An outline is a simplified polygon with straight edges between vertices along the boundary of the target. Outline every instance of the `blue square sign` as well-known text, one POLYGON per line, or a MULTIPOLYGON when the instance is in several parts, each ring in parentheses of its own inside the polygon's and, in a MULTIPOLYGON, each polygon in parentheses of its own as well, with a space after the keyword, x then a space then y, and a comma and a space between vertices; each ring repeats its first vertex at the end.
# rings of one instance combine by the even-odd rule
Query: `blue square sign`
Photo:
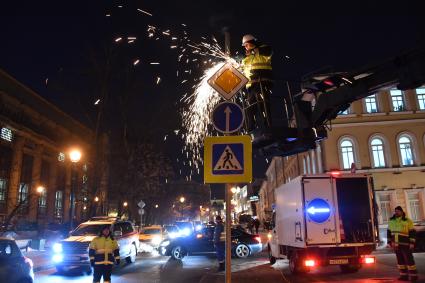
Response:
POLYGON ((213 161, 212 174, 217 175, 242 174, 244 170, 243 167, 244 162, 243 145, 242 143, 229 143, 227 144, 214 144, 212 147, 212 155, 213 161))

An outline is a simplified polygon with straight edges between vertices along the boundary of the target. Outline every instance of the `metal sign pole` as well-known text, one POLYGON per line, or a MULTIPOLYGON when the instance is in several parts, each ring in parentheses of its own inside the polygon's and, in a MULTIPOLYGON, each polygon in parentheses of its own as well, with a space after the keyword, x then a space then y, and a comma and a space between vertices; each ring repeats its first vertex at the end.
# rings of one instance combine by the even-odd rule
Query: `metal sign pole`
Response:
POLYGON ((226 216, 225 229, 226 233, 225 248, 225 282, 227 283, 231 283, 231 192, 232 184, 226 184, 225 187, 225 192, 226 212, 226 216))

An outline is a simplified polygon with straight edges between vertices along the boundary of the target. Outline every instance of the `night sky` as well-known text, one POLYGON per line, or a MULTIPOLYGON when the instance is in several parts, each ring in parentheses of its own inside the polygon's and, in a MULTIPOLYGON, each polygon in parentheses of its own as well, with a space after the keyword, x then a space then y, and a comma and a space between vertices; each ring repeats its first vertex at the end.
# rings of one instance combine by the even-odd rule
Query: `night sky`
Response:
MULTIPOLYGON (((244 33, 251 33, 274 48, 273 64, 276 80, 275 92, 284 91, 284 81, 289 80, 295 91, 302 75, 330 65, 336 71, 348 71, 389 58, 403 51, 408 50, 425 41, 425 27, 422 10, 418 8, 419 1, 402 1, 396 6, 379 1, 342 1, 336 2, 320 1, 110 1, 87 0, 83 1, 9 1, 0 3, 0 67, 13 76, 78 119, 91 126, 88 118, 97 110, 93 104, 97 97, 84 85, 87 81, 82 70, 87 68, 90 56, 106 46, 113 46, 117 37, 135 36, 138 40, 129 47, 116 44, 129 66, 138 58, 142 62, 134 67, 134 74, 140 83, 140 93, 129 108, 134 124, 152 124, 159 129, 152 135, 157 142, 162 142, 165 135, 171 135, 179 126, 178 101, 187 89, 179 83, 180 78, 176 78, 176 70, 180 68, 176 60, 178 52, 171 50, 169 41, 149 39, 147 35, 147 25, 153 25, 177 35, 186 30, 191 39, 200 41, 202 36, 209 39, 214 35, 221 45, 223 41, 222 27, 226 26, 231 33, 231 54, 242 53, 241 38, 244 33), (68 90, 61 90, 51 87, 57 81, 64 83, 68 90), (138 12, 137 8, 150 12, 153 16, 138 12), (157 67, 147 62, 161 62, 157 67), (161 76, 161 83, 157 85, 155 79, 161 76), (158 123, 158 117, 165 122, 158 123)), ((256 176, 262 177, 264 173, 264 161, 254 166, 256 176)), ((170 144, 163 146, 171 152, 175 151, 177 141, 169 140, 170 144)), ((110 118, 117 114, 110 105, 110 118)))

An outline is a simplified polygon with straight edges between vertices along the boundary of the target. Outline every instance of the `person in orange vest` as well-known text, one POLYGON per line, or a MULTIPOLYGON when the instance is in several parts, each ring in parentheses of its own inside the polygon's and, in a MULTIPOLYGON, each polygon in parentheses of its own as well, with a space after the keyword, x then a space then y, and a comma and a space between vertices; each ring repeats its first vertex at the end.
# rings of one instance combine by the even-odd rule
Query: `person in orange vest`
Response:
POLYGON ((395 209, 395 214, 390 219, 387 232, 387 243, 395 252, 397 259, 397 263, 400 274, 399 280, 404 281, 408 281, 410 275, 410 281, 417 281, 418 278, 416 266, 412 252, 414 248, 416 240, 416 232, 411 219, 407 218, 401 206, 397 206, 395 209))
POLYGON ((93 278, 93 283, 100 283, 101 278, 103 277, 104 283, 111 283, 111 277, 112 269, 114 262, 119 266, 120 263, 119 247, 117 241, 113 237, 109 226, 105 226, 100 233, 100 235, 92 240, 89 247, 89 256, 91 265, 94 269, 93 278))

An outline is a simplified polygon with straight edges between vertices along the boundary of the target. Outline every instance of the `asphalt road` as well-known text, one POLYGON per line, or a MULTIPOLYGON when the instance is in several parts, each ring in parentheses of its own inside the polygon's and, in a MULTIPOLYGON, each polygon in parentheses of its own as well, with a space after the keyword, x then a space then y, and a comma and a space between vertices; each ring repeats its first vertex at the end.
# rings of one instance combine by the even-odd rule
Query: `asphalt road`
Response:
MULTIPOLYGON (((353 274, 341 274, 338 267, 331 267, 321 268, 301 276, 290 275, 286 260, 280 260, 272 267, 268 264, 266 254, 262 253, 244 260, 238 259, 232 260, 232 282, 242 282, 246 283, 255 282, 280 282, 284 283, 291 282, 353 282, 357 283, 386 282, 397 282, 398 273, 396 269, 394 254, 383 254, 377 255, 377 265, 363 268, 360 272, 353 274)), ((206 283, 224 282, 224 273, 216 272, 216 262, 214 256, 194 256, 186 257, 181 261, 172 260, 166 257, 144 254, 139 256, 136 263, 115 268, 112 277, 112 282, 133 283, 137 282, 150 283, 193 283, 197 282, 206 283)), ((66 282, 92 282, 92 277, 84 274, 78 270, 72 270, 66 274, 57 274, 54 268, 36 273, 36 282, 53 282, 57 283, 66 282)), ((425 282, 425 253, 415 255, 420 275, 420 282, 425 282)))

